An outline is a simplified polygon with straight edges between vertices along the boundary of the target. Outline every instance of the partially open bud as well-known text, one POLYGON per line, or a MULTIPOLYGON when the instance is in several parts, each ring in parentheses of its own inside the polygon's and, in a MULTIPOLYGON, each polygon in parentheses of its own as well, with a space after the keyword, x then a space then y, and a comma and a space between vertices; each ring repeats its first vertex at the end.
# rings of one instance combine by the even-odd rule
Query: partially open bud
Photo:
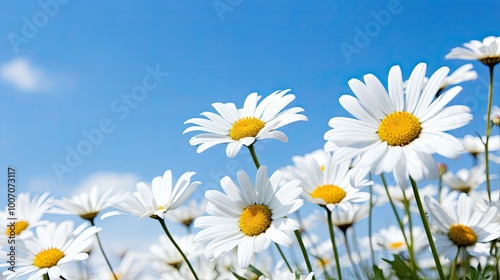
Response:
POLYGON ((500 126, 500 115, 495 115, 492 120, 493 125, 500 126))
POLYGON ((447 165, 443 163, 439 163, 437 164, 438 168, 439 174, 442 175, 446 173, 447 171, 447 165))

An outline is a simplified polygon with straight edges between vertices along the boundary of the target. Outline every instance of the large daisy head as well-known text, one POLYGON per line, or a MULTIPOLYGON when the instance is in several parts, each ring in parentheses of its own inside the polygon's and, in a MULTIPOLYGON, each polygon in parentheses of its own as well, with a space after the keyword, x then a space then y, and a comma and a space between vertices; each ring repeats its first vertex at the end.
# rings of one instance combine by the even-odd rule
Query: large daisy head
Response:
POLYGON ((56 223, 50 223, 45 226, 40 226, 36 228, 36 236, 32 239, 24 241, 24 247, 28 257, 19 258, 14 274, 8 270, 4 272, 4 275, 9 275, 6 279, 11 279, 29 275, 29 279, 38 279, 47 272, 51 278, 58 279, 61 275, 61 266, 67 263, 81 261, 87 259, 88 255, 85 251, 92 246, 94 240, 94 236, 100 229, 93 226, 89 228, 85 223, 75 229, 72 221, 66 221, 57 225, 56 223))
POLYGON ((432 197, 426 196, 425 201, 432 219, 433 224, 437 227, 437 232, 434 233, 435 244, 438 252, 450 260, 455 258, 459 249, 465 249, 470 255, 474 256, 489 255, 490 246, 489 242, 500 237, 500 224, 494 221, 498 212, 498 208, 492 205, 483 212, 477 207, 475 201, 462 192, 455 207, 444 208, 432 197))
POLYGON ((291 181, 283 184, 281 172, 277 171, 269 179, 267 175, 267 166, 261 166, 257 171, 255 187, 248 176, 244 171, 238 171, 237 176, 239 186, 228 177, 221 178, 221 185, 226 194, 213 190, 206 191, 206 197, 208 201, 207 210, 208 215, 195 219, 194 227, 204 228, 195 236, 195 240, 200 242, 209 241, 205 251, 205 258, 213 259, 237 247, 238 261, 241 268, 246 268, 250 263, 254 254, 260 252, 269 247, 271 241, 286 246, 292 245, 293 240, 290 236, 291 232, 299 228, 299 224, 287 216, 299 209, 304 202, 299 198, 302 191, 299 180, 291 181))
POLYGON ((452 49, 450 53, 446 55, 447 60, 448 59, 478 60, 485 64, 489 66, 494 66, 500 62, 500 37, 488 36, 481 41, 475 40, 463 44, 464 47, 456 47, 452 49))
POLYGON ((417 180, 438 178, 438 170, 432 155, 436 153, 449 158, 456 158, 463 149, 463 145, 456 138, 444 132, 466 125, 472 118, 469 107, 459 105, 444 107, 461 91, 461 87, 456 86, 435 97, 449 71, 448 67, 443 67, 438 70, 430 77, 425 89, 422 88, 426 70, 426 64, 420 63, 415 68, 409 78, 407 88, 403 90, 402 74, 399 66, 391 67, 388 78, 388 91, 374 75, 370 74, 364 76, 364 82, 356 79, 351 79, 348 84, 356 96, 344 95, 339 100, 341 104, 356 119, 341 117, 336 117, 329 120, 329 125, 332 129, 326 132, 324 137, 326 141, 325 150, 336 150, 334 157, 335 161, 343 161, 358 155, 362 155, 359 164, 369 167, 376 175, 385 172, 394 172, 397 182, 403 187, 407 186, 408 175, 417 180))
POLYGON ((158 176, 153 179, 151 188, 144 182, 137 183, 137 192, 124 194, 121 198, 114 203, 114 207, 124 212, 111 211, 101 216, 102 220, 107 217, 124 213, 128 213, 137 216, 141 219, 146 217, 159 218, 163 219, 168 211, 175 209, 182 205, 189 197, 200 183, 199 181, 191 182, 191 178, 196 172, 185 172, 177 181, 174 186, 172 178, 172 172, 168 169, 163 176, 158 176))
POLYGON ((325 159, 324 165, 320 165, 315 156, 308 154, 296 162, 295 168, 291 169, 295 177, 300 180, 304 189, 303 196, 313 203, 324 206, 331 210, 337 206, 347 210, 350 202, 362 202, 369 199, 369 194, 365 192, 360 192, 358 188, 371 184, 366 178, 369 170, 358 165, 352 169, 350 160, 338 163, 333 160, 331 154, 323 151, 325 159))
POLYGON ((184 123, 195 124, 187 129, 182 133, 194 131, 202 131, 207 133, 205 133, 194 136, 190 139, 190 145, 198 145, 197 152, 200 153, 213 146, 219 144, 227 143, 226 153, 229 158, 233 158, 239 151, 243 145, 249 146, 259 139, 273 138, 284 142, 288 141, 287 136, 282 132, 275 130, 290 123, 302 120, 307 120, 306 116, 297 113, 303 112, 303 108, 295 107, 284 110, 283 109, 296 98, 293 94, 286 94, 291 90, 283 90, 274 92, 265 98, 257 105, 258 102, 261 97, 257 93, 253 93, 248 96, 244 103, 243 108, 239 109, 232 103, 213 103, 212 105, 218 114, 210 112, 204 112, 200 114, 206 118, 191 118, 184 123))

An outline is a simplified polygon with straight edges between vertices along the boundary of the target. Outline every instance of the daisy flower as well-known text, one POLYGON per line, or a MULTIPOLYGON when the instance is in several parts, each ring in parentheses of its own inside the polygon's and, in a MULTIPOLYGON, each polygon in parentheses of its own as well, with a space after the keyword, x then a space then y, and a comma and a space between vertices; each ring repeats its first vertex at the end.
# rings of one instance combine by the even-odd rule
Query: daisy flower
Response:
MULTIPOLYGON (((392 225, 387 228, 383 228, 379 230, 379 232, 374 234, 373 238, 374 250, 385 250, 393 254, 398 254, 404 251, 408 250, 404 237, 403 232, 402 234, 401 229, 393 225, 392 225)), ((427 240, 425 233, 422 228, 417 227, 412 229, 414 239, 414 243, 413 247, 416 252, 423 250, 428 245, 427 240)), ((405 233, 407 237, 410 243, 410 234, 408 230, 406 230, 405 233)))
POLYGON ((364 76, 364 83, 356 79, 351 79, 348 84, 356 96, 343 95, 339 100, 342 106, 357 119, 338 117, 332 118, 328 123, 332 129, 326 132, 324 137, 326 141, 325 150, 330 151, 334 145, 342 147, 334 153, 334 161, 339 162, 361 155, 360 164, 371 168, 374 173, 393 172, 398 185, 406 188, 409 176, 418 181, 427 178, 432 180, 438 178, 439 173, 432 155, 436 153, 449 158, 456 158, 463 149, 463 145, 454 137, 444 131, 458 128, 468 123, 472 118, 469 107, 456 105, 443 108, 461 91, 461 87, 456 86, 442 93, 438 98, 434 99, 449 71, 448 67, 442 67, 431 76, 426 87, 422 90, 422 82, 425 76, 426 64, 420 63, 414 69, 409 79, 407 89, 403 90, 402 74, 399 66, 391 67, 388 78, 388 92, 374 75, 370 74, 364 76))
POLYGON ((324 152, 326 160, 324 168, 320 166, 314 156, 310 155, 306 155, 301 162, 297 163, 296 168, 293 169, 296 178, 300 180, 304 189, 303 196, 313 203, 320 205, 326 206, 330 211, 337 206, 347 211, 349 202, 363 202, 369 199, 369 193, 363 192, 359 192, 359 188, 372 183, 365 179, 369 171, 368 169, 356 167, 351 169, 351 161, 345 161, 338 164, 337 165, 330 153, 324 152))
MULTIPOLYGON (((485 165, 481 164, 476 166, 469 171, 468 169, 461 169, 455 174, 449 171, 442 176, 443 183, 451 189, 454 190, 466 193, 473 191, 486 181, 485 165)), ((493 175, 489 177, 494 177, 493 175)))
POLYGON ((446 59, 478 60, 487 65, 491 66, 495 65, 500 62, 500 37, 490 36, 484 38, 482 42, 477 40, 473 40, 468 43, 463 44, 464 47, 456 47, 452 49, 450 53, 445 56, 446 59))
MULTIPOLYGON (((164 234, 159 237, 159 243, 154 244, 149 247, 149 250, 153 258, 152 259, 154 262, 160 264, 161 267, 168 265, 170 269, 179 269, 184 262, 183 258, 177 250, 171 241, 164 234)), ((179 246, 183 251, 185 255, 189 258, 195 258, 203 254, 203 249, 200 243, 194 243, 194 235, 188 234, 189 235, 178 236, 174 236, 174 238, 177 242, 179 246)))
POLYGON ((101 229, 93 226, 88 227, 85 223, 75 229, 72 221, 64 221, 58 225, 55 223, 50 223, 45 226, 40 226, 36 228, 36 236, 32 239, 24 241, 24 246, 27 252, 28 256, 24 258, 19 258, 16 264, 17 266, 14 273, 10 271, 6 271, 2 274, 7 275, 7 280, 18 278, 22 276, 29 275, 28 280, 33 280, 38 279, 47 273, 52 278, 60 278, 61 274, 61 266, 67 263, 82 261, 88 259, 88 254, 82 252, 92 245, 94 235, 101 229))
POLYGON ((48 191, 40 196, 36 195, 31 199, 29 193, 20 193, 17 198, 15 212, 9 211, 8 204, 5 208, 5 211, 0 211, 0 246, 6 244, 9 237, 15 235, 15 239, 22 240, 28 239, 33 236, 33 232, 30 229, 49 223, 46 221, 40 220, 50 207, 52 200, 49 196, 48 191), (11 218, 16 218, 16 220, 11 220, 11 218))
POLYGON ((190 226, 195 219, 204 214, 206 210, 207 200, 198 201, 192 200, 186 205, 180 207, 169 212, 166 218, 171 221, 182 224, 189 229, 190 226))
POLYGON ((463 82, 472 80, 476 80, 478 76, 477 72, 473 70, 473 65, 469 63, 464 65, 463 65, 455 70, 454 72, 450 74, 444 79, 443 83, 440 88, 443 89, 449 86, 456 85, 463 82))
POLYGON ((226 153, 229 158, 233 158, 239 151, 243 145, 250 146, 259 139, 275 138, 283 142, 288 142, 287 136, 282 132, 275 130, 286 125, 300 120, 304 121, 308 118, 297 113, 303 112, 303 108, 295 107, 289 109, 283 110, 287 105, 295 99, 294 94, 286 94, 291 90, 283 90, 274 92, 265 98, 257 105, 260 97, 257 93, 251 93, 246 99, 242 109, 237 109, 234 103, 213 103, 212 105, 218 114, 210 112, 204 112, 200 114, 206 118, 193 118, 186 121, 185 124, 195 124, 187 129, 182 133, 187 133, 193 131, 202 131, 207 133, 197 135, 192 137, 189 141, 191 145, 199 145, 196 152, 200 153, 215 145, 227 143, 226 153))
MULTIPOLYGON (((472 156, 476 157, 480 154, 483 154, 485 151, 485 147, 484 143, 486 140, 486 136, 479 137, 471 135, 465 135, 461 140, 462 143, 466 152, 470 153, 472 156)), ((500 135, 494 135, 489 138, 489 152, 494 151, 500 150, 500 135)))
POLYGON ((114 203, 114 207, 124 212, 112 211, 102 215, 101 219, 120 214, 128 213, 141 219, 148 217, 156 217, 163 219, 168 211, 176 208, 182 205, 188 198, 200 183, 199 181, 193 182, 190 181, 195 172, 186 172, 180 177, 173 187, 172 174, 171 170, 167 170, 163 175, 155 177, 152 181, 152 188, 142 181, 137 184, 137 191, 132 194, 128 193, 124 195, 114 203))
POLYGON ((84 219, 91 221, 103 210, 111 206, 113 202, 117 200, 120 194, 117 194, 114 189, 110 188, 105 193, 99 194, 98 186, 93 186, 88 193, 84 193, 74 196, 70 199, 66 198, 54 201, 53 206, 47 213, 69 215, 77 215, 84 219))
POLYGON ((463 192, 458 199, 457 205, 451 211, 443 209, 433 197, 426 196, 425 199, 430 215, 434 218, 433 221, 439 230, 434 233, 434 237, 437 250, 449 260, 453 260, 457 255, 458 249, 464 248, 470 255, 474 256, 489 255, 490 246, 489 241, 494 240, 500 236, 500 224, 494 221, 498 211, 497 207, 491 206, 484 212, 480 211, 476 211, 475 202, 463 192))
POLYGON ((196 219, 194 224, 195 228, 204 228, 194 237, 197 242, 209 241, 205 251, 205 257, 210 260, 218 257, 236 247, 238 255, 238 262, 241 268, 246 268, 250 263, 254 254, 262 251, 270 246, 271 241, 284 246, 291 246, 294 240, 289 236, 291 232, 299 228, 299 224, 294 220, 286 217, 302 207, 303 201, 299 198, 303 188, 299 188, 300 183, 297 179, 282 185, 282 173, 277 171, 268 179, 267 174, 267 166, 262 166, 257 170, 255 188, 245 171, 239 171, 237 175, 239 186, 227 176, 221 179, 221 185, 226 194, 213 190, 207 191, 205 195, 208 201, 207 210, 208 215, 196 219))
POLYGON ((367 217, 369 213, 369 204, 365 204, 359 205, 361 204, 346 203, 346 209, 338 208, 333 209, 332 214, 332 223, 344 232, 349 228, 359 221, 367 217))

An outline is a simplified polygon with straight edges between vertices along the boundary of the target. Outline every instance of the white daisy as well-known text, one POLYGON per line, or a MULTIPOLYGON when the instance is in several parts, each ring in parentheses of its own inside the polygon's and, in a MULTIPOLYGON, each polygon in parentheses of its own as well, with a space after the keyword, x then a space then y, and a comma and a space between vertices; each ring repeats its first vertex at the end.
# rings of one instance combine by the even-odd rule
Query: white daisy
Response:
POLYGON ((289 235, 300 226, 295 220, 286 217, 302 207, 303 201, 299 198, 303 188, 299 188, 300 183, 297 179, 282 185, 282 172, 276 171, 268 180, 267 173, 267 167, 262 166, 257 170, 255 188, 247 174, 243 171, 237 172, 239 187, 227 176, 221 179, 221 185, 226 194, 213 190, 207 191, 205 196, 208 200, 207 213, 211 216, 204 216, 196 219, 194 224, 195 228, 204 228, 194 237, 197 242, 209 241, 205 251, 205 257, 211 260, 237 247, 238 253, 238 262, 241 268, 246 268, 250 263, 254 254, 260 252, 269 247, 271 241, 284 246, 292 246, 293 240, 289 235))
POLYGON ((291 272, 285 267, 283 262, 278 262, 271 274, 266 274, 259 276, 258 280, 311 280, 314 274, 314 272, 312 272, 306 275, 295 275, 297 274, 291 272))
POLYGON ((192 200, 186 205, 180 207, 169 212, 166 218, 171 221, 182 224, 189 228, 193 221, 197 218, 205 213, 206 209, 207 201, 205 200, 200 201, 192 200))
POLYGON ((304 169, 304 164, 306 164, 306 158, 311 157, 317 162, 323 172, 325 166, 326 158, 326 154, 323 149, 319 149, 311 153, 308 153, 303 156, 292 156, 293 165, 290 165, 283 168, 281 170, 284 174, 284 180, 290 181, 296 179, 296 172, 300 172, 304 169))
MULTIPOLYGON (((398 186, 389 186, 387 187, 390 197, 395 205, 402 209, 405 209, 405 199, 410 205, 410 210, 418 213, 418 209, 416 205, 414 193, 411 187, 404 188, 404 189, 398 186)), ((375 205, 380 205, 389 202, 389 198, 386 191, 384 186, 375 183, 374 187, 374 191, 378 198, 375 205)), ((422 197, 426 195, 432 196, 437 194, 437 187, 433 185, 428 185, 422 188, 419 188, 419 193, 422 197)))
POLYGON ((458 68, 452 73, 447 76, 444 80, 442 86, 441 84, 441 89, 443 89, 449 86, 456 85, 465 81, 476 80, 478 76, 477 72, 473 70, 473 65, 469 63, 458 68))
MULTIPOLYGON (((199 181, 193 182, 190 181, 195 172, 185 172, 177 181, 174 187, 173 186, 171 170, 167 170, 164 175, 155 177, 152 181, 152 188, 148 187, 146 183, 142 182, 137 184, 137 191, 132 194, 128 193, 123 195, 120 199, 115 202, 113 206, 126 213, 137 216, 141 219, 152 216, 164 219, 167 211, 172 210, 182 205, 189 197, 200 183, 199 181)), ((116 215, 123 214, 122 212, 112 211, 101 216, 101 219, 116 215)))
MULTIPOLYGON (((442 176, 443 183, 451 189, 454 190, 466 193, 476 190, 480 185, 486 181, 485 165, 481 164, 474 167, 469 171, 468 169, 461 169, 455 174, 449 171, 442 176)), ((493 180, 494 175, 489 177, 493 180)))
POLYGON ((332 129, 325 133, 325 150, 331 150, 332 144, 340 147, 333 156, 335 161, 340 162, 361 154, 360 164, 371 168, 376 175, 385 172, 394 172, 397 184, 405 188, 408 184, 408 175, 418 181, 424 178, 437 179, 439 174, 432 154, 436 153, 449 158, 456 158, 463 149, 463 145, 454 137, 444 131, 458 128, 468 123, 473 118, 468 107, 456 105, 444 108, 461 90, 460 86, 453 87, 434 99, 449 71, 448 67, 442 67, 432 75, 426 87, 422 91, 422 82, 425 76, 426 64, 420 63, 415 68, 410 76, 407 89, 403 92, 401 69, 397 66, 392 67, 389 73, 388 82, 388 92, 376 77, 370 74, 364 76, 364 83, 356 79, 350 79, 349 84, 356 97, 345 95, 340 98, 341 105, 357 119, 337 117, 331 119, 329 125, 332 129))
POLYGON ((28 280, 33 280, 38 279, 47 272, 51 278, 58 278, 62 275, 60 266, 72 262, 82 261, 88 258, 88 254, 82 252, 92 245, 94 235, 101 229, 93 226, 87 228, 87 224, 83 224, 75 229, 72 221, 64 221, 58 225, 55 223, 50 223, 45 226, 40 226, 36 228, 36 237, 29 240, 25 240, 24 245, 29 257, 19 259, 14 273, 7 271, 2 274, 8 275, 7 280, 18 278, 22 276, 29 275, 28 280))
POLYGON ((15 239, 20 240, 28 239, 32 237, 33 233, 30 229, 49 223, 48 221, 40 220, 51 206, 52 198, 49 198, 49 193, 47 192, 40 196, 36 195, 31 199, 29 193, 21 193, 18 195, 15 207, 6 206, 4 211, 0 211, 0 245, 7 245, 7 241, 11 236, 15 236, 15 239))
POLYGON ((450 53, 445 56, 446 59, 478 60, 487 65, 494 65, 500 62, 500 37, 490 36, 484 38, 482 42, 477 40, 473 40, 468 43, 463 44, 464 47, 456 47, 452 49, 450 53))
MULTIPOLYGON (((168 265, 170 269, 179 269, 184 262, 183 258, 174 245, 165 235, 159 235, 159 243, 152 244, 149 248, 149 250, 152 256, 152 260, 165 270, 164 266, 168 265)), ((178 245, 189 260, 190 259, 195 258, 203 254, 203 248, 200 243, 194 243, 194 235, 188 234, 189 235, 177 236, 172 236, 176 241, 178 245)))
POLYGON ((338 164, 334 161, 330 153, 324 152, 325 156, 325 163, 323 171, 317 160, 311 155, 306 155, 302 162, 298 162, 296 166, 293 170, 295 172, 294 176, 301 181, 304 189, 303 196, 313 203, 326 206, 330 211, 337 206, 347 210, 347 205, 351 202, 363 202, 369 199, 369 193, 363 192, 359 192, 359 188, 372 183, 365 179, 368 173, 368 169, 359 167, 351 168, 351 161, 345 161, 338 164))
POLYGON ((200 118, 193 118, 184 122, 196 125, 186 129, 183 133, 194 131, 202 131, 207 133, 194 136, 190 139, 190 145, 199 145, 196 152, 200 153, 213 146, 219 144, 228 143, 226 149, 226 153, 229 158, 233 158, 239 151, 243 145, 250 146, 259 139, 273 138, 284 142, 288 141, 287 136, 282 132, 275 130, 281 127, 294 122, 308 119, 303 115, 297 114, 303 111, 303 108, 295 107, 282 111, 286 106, 296 98, 293 94, 286 94, 291 90, 283 90, 274 92, 265 98, 257 105, 260 97, 257 93, 253 93, 248 96, 245 101, 242 109, 237 109, 234 103, 213 103, 212 105, 218 114, 207 112, 200 113, 208 119, 200 118))
POLYGON ((88 193, 83 193, 73 196, 71 199, 65 198, 53 202, 54 208, 49 209, 48 213, 68 215, 76 215, 87 220, 92 220, 103 210, 111 206, 113 202, 121 195, 111 188, 104 193, 100 194, 97 186, 93 186, 88 193))
POLYGON ((332 214, 332 223, 340 229, 345 232, 349 228, 359 221, 367 217, 369 213, 369 204, 361 204, 345 203, 346 209, 341 208, 337 208, 333 209, 332 214))
POLYGON ((430 214, 433 218, 432 222, 437 226, 438 231, 434 233, 435 244, 438 252, 450 260, 454 259, 457 255, 458 248, 465 248, 469 254, 473 256, 489 255, 490 246, 489 241, 493 240, 500 237, 500 224, 494 221, 498 211, 494 206, 488 208, 486 212, 476 211, 475 202, 463 192, 459 197, 456 207, 450 212, 442 208, 434 198, 426 196, 425 201, 430 214))
MULTIPOLYGON (((485 151, 485 147, 484 143, 486 140, 486 136, 479 137, 471 135, 466 135, 461 139, 460 139, 464 147, 465 151, 469 153, 476 158, 479 154, 483 154, 485 151)), ((488 148, 489 152, 500 150, 500 135, 494 135, 489 137, 489 144, 488 148)))
MULTIPOLYGON (((404 237, 403 232, 402 234, 401 229, 393 225, 392 225, 387 228, 383 228, 373 235, 373 244, 375 250, 384 250, 389 252, 392 254, 398 254, 404 251, 408 250, 404 237)), ((416 253, 428 246, 427 239, 425 233, 422 228, 416 227, 412 229, 414 240, 413 247, 416 253)), ((407 230, 405 230, 405 234, 408 239, 408 242, 411 242, 410 236, 410 232, 407 230)))

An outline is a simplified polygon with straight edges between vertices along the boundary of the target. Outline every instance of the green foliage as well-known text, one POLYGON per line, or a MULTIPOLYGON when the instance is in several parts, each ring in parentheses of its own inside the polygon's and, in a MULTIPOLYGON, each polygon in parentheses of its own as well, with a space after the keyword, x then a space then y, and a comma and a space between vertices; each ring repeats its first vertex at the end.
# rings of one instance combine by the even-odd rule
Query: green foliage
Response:
POLYGON ((383 272, 378 266, 374 265, 373 266, 374 277, 373 280, 385 280, 383 273, 383 272))
POLYGON ((405 261, 403 261, 399 255, 393 254, 394 260, 392 261, 386 259, 382 259, 390 264, 391 264, 391 268, 395 271, 396 274, 399 279, 416 280, 420 279, 416 273, 412 271, 405 261))
POLYGON ((479 270, 473 267, 469 267, 466 277, 467 280, 488 280, 493 279, 494 273, 495 273, 495 269, 493 265, 487 265, 483 270, 480 265, 479 270))

